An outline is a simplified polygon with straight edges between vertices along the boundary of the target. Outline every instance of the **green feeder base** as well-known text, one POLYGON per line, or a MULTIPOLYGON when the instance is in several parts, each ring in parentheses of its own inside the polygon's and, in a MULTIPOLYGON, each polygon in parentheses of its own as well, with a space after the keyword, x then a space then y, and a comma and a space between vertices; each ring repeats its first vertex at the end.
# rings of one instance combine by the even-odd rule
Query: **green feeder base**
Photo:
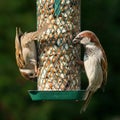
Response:
POLYGON ((28 90, 30 96, 33 101, 46 100, 83 100, 83 96, 85 95, 85 90, 71 91, 42 91, 32 90, 28 90))

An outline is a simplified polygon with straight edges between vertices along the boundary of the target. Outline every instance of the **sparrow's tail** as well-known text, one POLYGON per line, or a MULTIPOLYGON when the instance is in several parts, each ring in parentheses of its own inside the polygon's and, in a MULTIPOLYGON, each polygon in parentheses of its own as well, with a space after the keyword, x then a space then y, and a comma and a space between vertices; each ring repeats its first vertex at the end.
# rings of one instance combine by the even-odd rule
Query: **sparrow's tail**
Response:
POLYGON ((80 113, 81 113, 85 112, 90 101, 93 94, 93 91, 89 91, 89 93, 87 93, 87 97, 86 98, 80 111, 80 113))

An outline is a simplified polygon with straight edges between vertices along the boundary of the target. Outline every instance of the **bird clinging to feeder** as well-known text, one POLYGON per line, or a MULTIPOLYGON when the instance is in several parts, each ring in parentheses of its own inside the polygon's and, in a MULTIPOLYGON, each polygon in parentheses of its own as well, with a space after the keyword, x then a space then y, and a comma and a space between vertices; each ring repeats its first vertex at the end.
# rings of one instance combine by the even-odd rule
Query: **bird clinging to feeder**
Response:
POLYGON ((84 60, 84 64, 86 73, 88 78, 89 84, 86 91, 85 98, 84 96, 85 102, 81 110, 81 112, 84 112, 86 109, 89 103, 92 96, 99 88, 104 86, 106 84, 107 78, 107 60, 104 50, 101 45, 98 38, 97 37, 93 32, 89 31, 84 31, 80 33, 74 38, 73 42, 76 43, 80 42, 85 47, 84 60))
POLYGON ((23 34, 20 29, 21 28, 16 28, 15 46, 16 50, 16 58, 17 64, 19 68, 21 75, 26 79, 36 81, 39 73, 38 63, 37 59, 38 61, 37 45, 35 43, 36 40, 38 40, 38 38, 42 33, 48 29, 48 25, 47 24, 42 28, 40 28, 42 29, 34 32, 26 33, 23 34))

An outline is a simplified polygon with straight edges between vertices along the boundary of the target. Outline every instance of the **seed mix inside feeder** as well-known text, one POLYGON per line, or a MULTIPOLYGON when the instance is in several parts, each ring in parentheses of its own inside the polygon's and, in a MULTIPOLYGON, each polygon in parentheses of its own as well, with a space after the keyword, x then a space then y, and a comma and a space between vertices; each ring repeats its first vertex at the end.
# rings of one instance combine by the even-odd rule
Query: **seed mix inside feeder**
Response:
POLYGON ((46 25, 48 25, 48 30, 44 31, 42 35, 40 35, 38 40, 39 48, 38 53, 39 51, 39 66, 40 70, 39 75, 37 81, 37 90, 30 90, 29 93, 33 101, 34 100, 69 100, 82 99, 83 94, 84 96, 84 92, 80 87, 81 83, 80 82, 80 67, 76 62, 76 60, 80 59, 80 46, 78 45, 74 45, 72 42, 73 38, 80 32, 80 0, 37 0, 37 28, 38 30, 42 28, 46 25))

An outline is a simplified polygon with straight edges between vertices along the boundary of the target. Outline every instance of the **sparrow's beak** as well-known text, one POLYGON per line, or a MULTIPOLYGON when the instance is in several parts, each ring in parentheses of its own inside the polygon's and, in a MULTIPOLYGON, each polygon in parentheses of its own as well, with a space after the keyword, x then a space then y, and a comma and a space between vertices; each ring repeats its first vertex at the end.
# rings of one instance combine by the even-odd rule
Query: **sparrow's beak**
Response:
POLYGON ((76 37, 73 39, 73 43, 76 44, 82 40, 84 38, 82 37, 78 36, 80 37, 76 37))

